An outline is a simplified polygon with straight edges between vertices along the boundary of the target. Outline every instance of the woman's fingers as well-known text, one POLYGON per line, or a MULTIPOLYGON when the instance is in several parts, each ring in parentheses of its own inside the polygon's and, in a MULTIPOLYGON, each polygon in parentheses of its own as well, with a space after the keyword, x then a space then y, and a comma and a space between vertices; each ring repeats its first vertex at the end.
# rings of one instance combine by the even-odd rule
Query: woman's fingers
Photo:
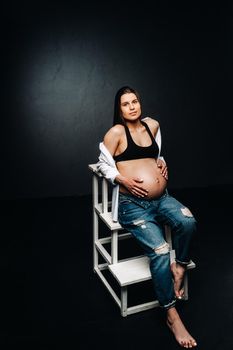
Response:
POLYGON ((135 195, 136 195, 140 197, 144 197, 148 195, 148 190, 143 187, 144 186, 139 186, 138 183, 142 183, 143 181, 144 180, 140 178, 136 178, 132 181, 134 181, 132 188, 132 191, 131 192, 135 195))
POLYGON ((134 180, 133 178, 134 184, 133 189, 135 193, 136 191, 136 194, 143 197, 147 195, 148 193, 148 191, 143 187, 138 185, 138 183, 143 183, 144 180, 141 178, 134 178, 134 180))
POLYGON ((160 168, 160 172, 165 179, 168 180, 168 168, 166 164, 161 161, 157 163, 158 168, 160 168))
POLYGON ((148 192, 137 189, 133 189, 132 188, 131 193, 138 197, 146 197, 148 194, 148 192))
POLYGON ((143 182, 143 179, 141 178, 134 178, 133 181, 141 183, 143 182))

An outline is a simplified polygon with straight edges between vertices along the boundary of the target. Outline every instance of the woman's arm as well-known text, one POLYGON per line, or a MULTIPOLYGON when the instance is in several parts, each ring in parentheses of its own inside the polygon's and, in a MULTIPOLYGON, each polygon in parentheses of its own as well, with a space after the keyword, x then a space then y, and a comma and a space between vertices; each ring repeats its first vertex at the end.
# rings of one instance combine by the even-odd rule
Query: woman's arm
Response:
POLYGON ((167 180, 168 180, 168 168, 166 163, 163 157, 161 155, 160 157, 161 147, 161 133, 160 126, 158 121, 153 119, 149 117, 147 117, 143 119, 148 125, 151 131, 154 136, 159 148, 159 156, 157 160, 157 165, 159 169, 160 167, 160 171, 163 177, 167 180))

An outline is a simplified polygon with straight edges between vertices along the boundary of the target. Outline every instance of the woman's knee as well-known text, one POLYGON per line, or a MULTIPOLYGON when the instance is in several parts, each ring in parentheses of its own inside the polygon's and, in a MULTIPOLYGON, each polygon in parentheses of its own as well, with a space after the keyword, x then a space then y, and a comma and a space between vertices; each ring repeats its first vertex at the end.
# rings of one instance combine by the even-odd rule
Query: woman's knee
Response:
POLYGON ((187 233, 192 234, 196 231, 197 225, 196 219, 193 216, 187 217, 184 216, 181 221, 180 225, 183 231, 187 233))
POLYGON ((169 244, 166 242, 162 243, 164 244, 159 245, 159 246, 154 248, 154 252, 157 256, 164 255, 168 254, 169 252, 169 244))
POLYGON ((157 278, 170 274, 170 253, 169 251, 166 253, 154 253, 150 255, 150 268, 152 275, 153 276, 157 276, 157 278))
POLYGON ((150 259, 151 263, 151 264, 156 263, 162 264, 161 263, 161 262, 165 263, 168 261, 170 261, 170 247, 168 243, 166 242, 164 242, 164 243, 156 247, 155 246, 153 250, 152 248, 150 252, 148 255, 150 259))

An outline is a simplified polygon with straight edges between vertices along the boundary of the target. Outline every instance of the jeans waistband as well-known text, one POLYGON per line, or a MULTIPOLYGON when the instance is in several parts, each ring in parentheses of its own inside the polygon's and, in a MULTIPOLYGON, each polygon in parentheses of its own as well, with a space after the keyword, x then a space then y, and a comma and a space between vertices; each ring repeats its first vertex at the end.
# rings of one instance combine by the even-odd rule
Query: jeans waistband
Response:
POLYGON ((143 201, 150 202, 156 200, 160 200, 162 198, 167 196, 168 194, 167 188, 159 198, 153 198, 149 199, 141 197, 137 197, 129 193, 125 193, 119 192, 119 196, 125 197, 129 199, 143 201))
POLYGON ((137 204, 145 208, 149 207, 151 203, 155 201, 159 201, 160 200, 168 195, 167 188, 162 195, 160 197, 156 198, 149 199, 141 198, 135 196, 131 194, 119 192, 119 200, 124 199, 128 199, 137 204))

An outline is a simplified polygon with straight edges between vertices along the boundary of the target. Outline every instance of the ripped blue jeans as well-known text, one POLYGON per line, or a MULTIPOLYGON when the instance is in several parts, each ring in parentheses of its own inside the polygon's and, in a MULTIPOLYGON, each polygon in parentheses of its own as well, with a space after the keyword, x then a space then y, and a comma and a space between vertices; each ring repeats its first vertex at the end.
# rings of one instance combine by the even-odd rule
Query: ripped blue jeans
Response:
POLYGON ((119 203, 118 216, 119 222, 123 228, 127 229, 136 239, 143 249, 145 253, 150 259, 150 267, 153 283, 160 306, 166 309, 175 306, 176 300, 174 291, 173 278, 170 267, 170 260, 169 247, 164 236, 164 225, 169 225, 172 232, 173 247, 176 253, 176 261, 185 267, 190 261, 189 251, 190 245, 193 235, 196 230, 196 221, 189 209, 182 204, 166 192, 160 198, 154 199, 148 199, 138 198, 129 194, 119 194, 119 203))

